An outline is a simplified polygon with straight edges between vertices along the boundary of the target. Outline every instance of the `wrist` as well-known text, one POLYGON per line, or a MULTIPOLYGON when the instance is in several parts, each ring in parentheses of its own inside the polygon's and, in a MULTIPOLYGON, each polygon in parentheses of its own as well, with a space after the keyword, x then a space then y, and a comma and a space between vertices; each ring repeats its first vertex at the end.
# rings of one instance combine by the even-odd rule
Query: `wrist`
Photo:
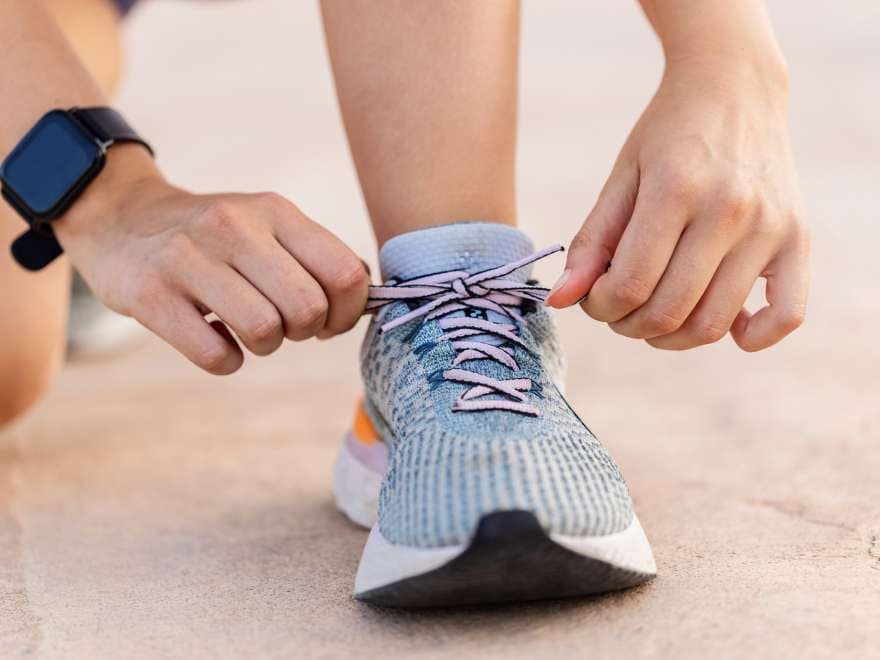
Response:
POLYGON ((144 187, 152 183, 165 184, 164 179, 150 154, 142 146, 134 144, 120 144, 111 148, 107 153, 105 166, 99 175, 64 215, 53 223, 53 228, 61 245, 67 249, 69 243, 76 241, 79 237, 100 231, 110 225, 118 215, 119 208, 134 189, 144 187))
POLYGON ((664 74, 664 83, 681 84, 688 88, 690 92, 699 91, 710 93, 714 92, 733 101, 759 99, 769 107, 774 107, 783 112, 787 110, 789 91, 789 76, 787 66, 780 52, 752 53, 746 56, 741 53, 730 53, 707 49, 701 52, 683 50, 668 54, 664 74))
POLYGON ((661 0, 640 0, 643 7, 662 45, 668 71, 703 69, 734 80, 747 80, 758 81, 770 91, 786 94, 788 89, 788 69, 776 38, 764 0, 678 0, 672 3, 661 0))
POLYGON ((710 49, 700 50, 692 48, 684 48, 666 52, 666 73, 690 72, 695 73, 712 74, 721 79, 734 79, 759 81, 770 90, 787 95, 789 88, 789 73, 786 61, 778 48, 770 47, 761 52, 753 52, 746 55, 741 52, 728 52, 710 49))

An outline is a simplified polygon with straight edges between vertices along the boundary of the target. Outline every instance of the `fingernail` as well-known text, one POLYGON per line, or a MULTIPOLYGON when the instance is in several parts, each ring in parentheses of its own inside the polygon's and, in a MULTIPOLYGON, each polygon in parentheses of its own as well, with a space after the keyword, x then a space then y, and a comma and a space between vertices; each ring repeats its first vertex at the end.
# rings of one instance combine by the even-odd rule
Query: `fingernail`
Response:
POLYGON ((553 297, 553 295, 565 285, 569 278, 571 274, 571 269, 566 268, 562 274, 553 286, 547 296, 546 301, 553 297))

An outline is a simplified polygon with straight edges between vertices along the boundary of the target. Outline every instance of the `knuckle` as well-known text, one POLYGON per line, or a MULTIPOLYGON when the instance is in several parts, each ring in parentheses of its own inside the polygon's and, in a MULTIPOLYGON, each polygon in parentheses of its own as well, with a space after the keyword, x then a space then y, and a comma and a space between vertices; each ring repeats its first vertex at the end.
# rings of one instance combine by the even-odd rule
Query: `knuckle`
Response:
POLYGON ((756 215, 751 230, 753 237, 759 240, 776 241, 792 241, 795 247, 805 252, 809 252, 810 235, 808 227, 798 212, 793 210, 778 212, 759 207, 759 211, 756 215))
POLYGON ((367 282, 368 276, 363 263, 353 255, 344 259, 330 279, 329 286, 332 290, 343 292, 349 292, 362 288, 367 282))
POLYGON ((281 333, 282 323, 279 315, 276 313, 254 318, 247 330, 247 336, 252 342, 262 343, 278 337, 281 333))
POLYGON ((290 324, 289 331, 292 339, 305 339, 315 334, 322 327, 328 311, 328 304, 325 298, 321 297, 314 296, 306 298, 302 298, 300 302, 300 307, 290 324))
POLYGON ((794 331, 802 325, 806 318, 806 309, 804 305, 794 305, 782 311, 779 316, 779 325, 782 330, 787 333, 794 331))
POLYGON ((760 240, 771 240, 779 234, 781 230, 782 223, 779 217, 769 213, 762 212, 758 214, 753 223, 751 230, 753 238, 760 240))
POLYGON ((719 316, 708 316, 696 319, 690 333, 695 340, 700 344, 707 344, 714 343, 722 339, 728 332, 730 325, 727 319, 719 316))
POLYGON ((598 253, 602 263, 607 264, 612 261, 613 253, 613 249, 601 241, 596 235, 596 230, 593 224, 587 221, 582 228, 573 238, 568 249, 572 255, 585 254, 592 250, 598 253))
POLYGON ((222 371, 226 363, 229 352, 228 348, 221 346, 204 346, 197 353, 194 360, 197 365, 206 371, 214 373, 222 371))
POLYGON ((287 213, 298 210, 293 203, 280 194, 273 192, 262 192, 255 195, 256 200, 261 204, 270 209, 279 213, 287 213))
POLYGON ((672 312, 661 310, 652 310, 646 313, 642 327, 650 334, 654 336, 669 334, 677 330, 683 325, 684 319, 679 315, 672 312))
POLYGON ((201 227, 215 234, 236 234, 241 228, 237 215, 231 204, 225 200, 213 200, 206 207, 201 217, 201 227))
POLYGON ((305 305, 300 315, 301 323, 304 327, 312 327, 321 324, 326 316, 328 311, 328 305, 326 300, 320 299, 305 305))
POLYGON ((689 204, 693 202, 700 196, 703 186, 699 176, 693 172, 690 168, 685 168, 674 165, 669 167, 663 175, 663 185, 667 195, 681 204, 689 204))
POLYGON ((724 216, 738 217, 742 216, 753 204, 754 196, 754 191, 751 185, 744 179, 734 177, 727 180, 716 193, 716 197, 718 205, 724 216))
POLYGON ((572 252, 576 252, 584 250, 590 246, 594 242, 592 224, 588 220, 579 231, 573 237, 569 245, 569 250, 572 252))
POLYGON ((614 301, 631 309, 638 307, 645 303, 650 297, 653 287, 638 276, 627 275, 614 285, 612 292, 612 296, 614 301))

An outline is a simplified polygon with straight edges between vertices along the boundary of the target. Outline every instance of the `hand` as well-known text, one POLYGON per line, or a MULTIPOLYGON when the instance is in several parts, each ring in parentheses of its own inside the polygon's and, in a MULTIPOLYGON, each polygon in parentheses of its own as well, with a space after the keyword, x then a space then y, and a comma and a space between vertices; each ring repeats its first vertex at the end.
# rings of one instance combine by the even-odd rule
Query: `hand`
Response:
POLYGON ((784 83, 738 64, 693 58, 669 65, 659 90, 630 135, 592 212, 571 244, 565 271, 547 303, 555 307, 570 306, 588 294, 581 304, 585 312, 624 336, 646 340, 659 349, 687 349, 719 340, 729 332, 742 350, 755 351, 771 346, 798 327, 803 321, 807 299, 809 239, 800 217, 800 201, 785 119, 787 94, 784 83), (759 277, 765 277, 767 306, 753 315, 742 307, 759 277))
POLYGON ((107 168, 65 217, 55 223, 60 242, 96 295, 113 310, 133 317, 208 372, 229 375, 241 366, 244 356, 232 333, 254 354, 266 355, 277 349, 285 337, 294 340, 335 335, 353 327, 361 314, 367 299, 368 276, 361 260, 335 236, 305 216, 296 206, 274 193, 194 195, 167 184, 140 147, 129 146, 112 149, 107 168), (221 320, 209 322, 203 317, 212 311, 221 320))

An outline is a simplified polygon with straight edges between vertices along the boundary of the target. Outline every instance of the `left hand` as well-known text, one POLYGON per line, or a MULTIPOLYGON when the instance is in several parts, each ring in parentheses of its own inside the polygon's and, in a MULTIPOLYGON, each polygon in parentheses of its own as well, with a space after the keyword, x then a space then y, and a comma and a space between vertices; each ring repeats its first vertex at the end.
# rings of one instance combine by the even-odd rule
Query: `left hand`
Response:
POLYGON ((770 347, 802 324, 807 301, 809 237, 800 217, 800 200, 787 129, 787 87, 783 76, 772 76, 728 62, 687 60, 668 66, 661 86, 629 137, 596 204, 571 245, 565 271, 547 302, 553 307, 567 307, 589 294, 581 304, 585 312, 624 336, 641 339, 660 349, 686 349, 717 341, 729 332, 742 350, 755 351, 770 347), (743 306, 757 279, 765 277, 767 306, 752 315, 743 306))

